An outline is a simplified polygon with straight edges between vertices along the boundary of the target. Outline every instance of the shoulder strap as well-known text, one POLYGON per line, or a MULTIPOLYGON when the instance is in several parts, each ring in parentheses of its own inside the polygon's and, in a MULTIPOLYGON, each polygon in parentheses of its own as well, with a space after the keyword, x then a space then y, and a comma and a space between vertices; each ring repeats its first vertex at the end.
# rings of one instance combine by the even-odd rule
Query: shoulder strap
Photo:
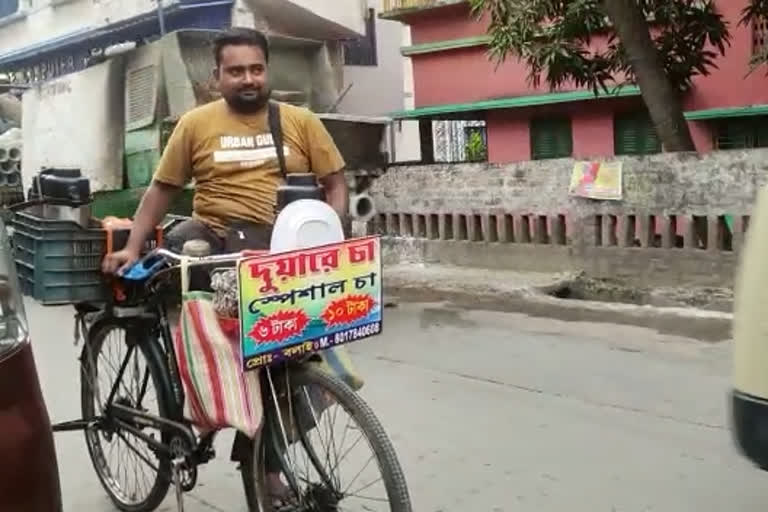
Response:
POLYGON ((280 107, 278 103, 270 100, 268 103, 268 120, 269 126, 277 154, 280 168, 283 178, 286 178, 287 174, 284 151, 281 122, 280 107))

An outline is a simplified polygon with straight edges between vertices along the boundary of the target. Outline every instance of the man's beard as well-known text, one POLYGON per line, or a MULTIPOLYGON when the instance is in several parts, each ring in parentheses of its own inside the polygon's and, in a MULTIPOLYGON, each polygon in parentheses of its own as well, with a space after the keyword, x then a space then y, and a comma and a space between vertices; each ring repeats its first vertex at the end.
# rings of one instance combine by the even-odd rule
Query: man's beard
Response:
POLYGON ((255 113, 262 110, 269 100, 271 95, 271 89, 265 89, 257 90, 253 89, 249 89, 236 92, 235 94, 225 98, 230 107, 234 110, 241 113, 248 114, 255 113))

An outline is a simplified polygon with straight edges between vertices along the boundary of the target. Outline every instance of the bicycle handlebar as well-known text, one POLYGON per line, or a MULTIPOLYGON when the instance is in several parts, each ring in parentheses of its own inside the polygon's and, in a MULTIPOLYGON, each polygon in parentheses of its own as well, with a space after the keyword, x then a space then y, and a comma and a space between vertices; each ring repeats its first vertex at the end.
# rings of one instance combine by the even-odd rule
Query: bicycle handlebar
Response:
POLYGON ((186 260, 190 266, 201 266, 219 263, 236 262, 244 256, 262 254, 269 251, 247 251, 225 254, 219 254, 199 257, 185 256, 163 248, 159 248, 151 251, 140 259, 126 271, 118 276, 124 279, 131 281, 143 281, 150 277, 166 263, 170 261, 178 264, 186 260), (150 263, 149 267, 146 263, 150 263))

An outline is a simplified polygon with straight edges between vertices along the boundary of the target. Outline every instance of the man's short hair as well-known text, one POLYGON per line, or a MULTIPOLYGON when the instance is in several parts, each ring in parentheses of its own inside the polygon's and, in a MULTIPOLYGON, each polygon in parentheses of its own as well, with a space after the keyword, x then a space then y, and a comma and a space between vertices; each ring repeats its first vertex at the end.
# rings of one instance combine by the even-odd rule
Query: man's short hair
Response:
POLYGON ((216 37, 214 41, 214 54, 216 66, 220 67, 222 50, 228 46, 249 46, 261 48, 265 56, 265 60, 269 62, 269 43, 267 37, 260 31, 253 29, 241 27, 234 27, 226 30, 216 37))

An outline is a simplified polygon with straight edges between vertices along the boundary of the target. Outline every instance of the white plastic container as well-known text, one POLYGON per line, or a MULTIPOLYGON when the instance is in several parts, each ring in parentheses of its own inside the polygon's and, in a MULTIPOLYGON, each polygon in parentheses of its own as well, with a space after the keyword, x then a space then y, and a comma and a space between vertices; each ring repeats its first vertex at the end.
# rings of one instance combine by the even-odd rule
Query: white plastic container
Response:
POLYGON ((324 202, 312 199, 301 199, 287 205, 279 214, 274 225, 270 249, 270 253, 279 253, 293 250, 325 245, 340 242, 345 239, 344 233, 340 218, 332 207, 324 202))

